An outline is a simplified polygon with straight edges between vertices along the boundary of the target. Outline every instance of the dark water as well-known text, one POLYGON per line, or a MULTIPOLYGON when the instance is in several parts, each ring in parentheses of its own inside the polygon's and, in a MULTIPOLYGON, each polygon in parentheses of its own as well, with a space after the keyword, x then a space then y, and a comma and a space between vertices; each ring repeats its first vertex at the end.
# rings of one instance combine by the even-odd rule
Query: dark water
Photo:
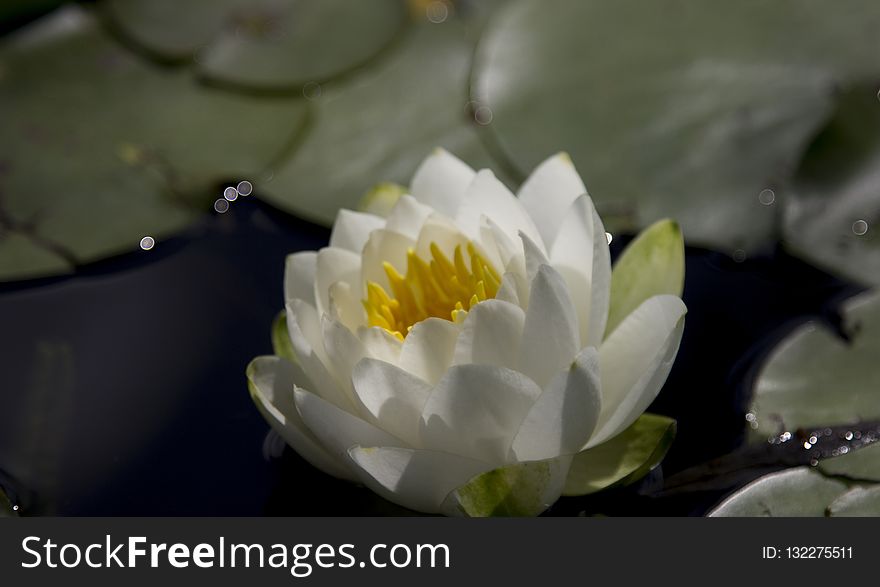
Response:
MULTIPOLYGON (((71 277, 0 286, 0 482, 11 490, 25 514, 100 515, 345 515, 402 513, 364 489, 331 479, 312 469, 287 449, 278 458, 263 455, 267 427, 248 397, 243 370, 253 356, 271 352, 268 327, 282 305, 282 279, 285 254, 326 245, 328 230, 271 211, 252 198, 237 201, 228 213, 211 217, 179 238, 159 242, 152 251, 140 251, 86 268, 71 277)), ((834 324, 836 303, 858 290, 777 251, 740 262, 706 250, 688 249, 685 298, 689 311, 682 347, 671 376, 651 410, 678 419, 678 436, 662 468, 667 476, 733 450, 741 443, 746 389, 756 362, 779 337, 800 321, 817 316, 834 324)), ((561 500, 550 514, 666 515, 703 514, 724 492, 686 492, 665 499, 642 496, 633 488, 593 497, 561 500)), ((617 254, 626 239, 616 238, 611 248, 617 254)), ((661 482, 656 472, 641 488, 661 482)))

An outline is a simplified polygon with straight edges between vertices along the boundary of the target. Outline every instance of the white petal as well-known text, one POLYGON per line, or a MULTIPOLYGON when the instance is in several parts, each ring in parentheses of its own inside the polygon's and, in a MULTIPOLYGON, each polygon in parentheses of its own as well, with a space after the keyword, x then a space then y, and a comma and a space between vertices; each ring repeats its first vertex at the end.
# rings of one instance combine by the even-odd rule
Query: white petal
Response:
POLYGON ((317 438, 307 429, 295 407, 294 394, 295 383, 303 381, 303 376, 296 365, 284 359, 272 356, 254 358, 248 368, 249 391, 260 412, 273 428, 298 454, 315 467, 333 476, 353 480, 354 476, 348 465, 343 461, 327 452, 320 444, 317 438))
POLYGON ((521 247, 510 237, 494 222, 488 216, 482 215, 480 222, 480 239, 486 250, 496 249, 497 253, 499 266, 503 268, 507 267, 513 257, 521 253, 521 247))
POLYGON ((360 469, 363 483, 383 497, 401 506, 425 513, 439 513, 441 505, 449 493, 475 476, 490 469, 486 463, 442 452, 384 447, 355 447, 350 452, 351 458, 360 469))
POLYGON ((314 287, 316 271, 316 263, 317 253, 313 251, 306 251, 288 255, 286 259, 284 282, 284 298, 285 304, 294 299, 301 299, 314 305, 314 287))
POLYGON ((485 364, 517 369, 518 354, 526 315, 521 308, 516 305, 496 299, 490 299, 480 303, 470 310, 461 327, 461 332, 455 346, 453 364, 485 364))
POLYGON ((344 281, 338 281, 329 287, 329 314, 354 332, 364 325, 366 318, 360 295, 361 288, 344 281))
POLYGON ((567 153, 560 153, 547 159, 536 168, 521 186, 518 196, 524 207, 534 221, 544 241, 549 248, 555 240, 559 229, 573 201, 579 196, 588 192, 567 153))
POLYGON ((416 239, 425 221, 434 211, 431 207, 420 203, 412 196, 408 195, 403 195, 397 202, 388 217, 384 228, 404 235, 412 239, 416 239))
POLYGON ((433 390, 426 403, 421 420, 421 437, 424 448, 448 452, 497 464, 504 463, 516 431, 541 391, 536 384, 521 373, 500 367, 470 364, 451 367, 433 390))
POLYGON ((292 345, 298 359, 315 352, 321 354, 323 349, 322 340, 322 331, 318 314, 312 305, 300 299, 295 299, 286 305, 287 316, 287 325, 291 338, 292 345))
POLYGON ((577 198, 562 223, 551 253, 551 261, 567 283, 577 311, 581 344, 597 346, 601 343, 607 322, 610 296, 611 271, 610 254, 604 227, 588 195, 577 198))
POLYGON ((530 264, 535 272, 541 262, 546 262, 546 256, 540 251, 535 243, 521 233, 519 236, 520 244, 516 244, 490 219, 484 217, 483 233, 490 232, 499 250, 499 254, 503 261, 503 268, 502 283, 496 298, 516 304, 523 308, 527 308, 529 296, 529 284, 531 280, 528 276, 526 256, 526 248, 530 257, 530 264))
POLYGON ((679 298, 671 295, 660 295, 647 299, 619 325, 600 348, 602 399, 602 409, 596 431, 587 444, 587 448, 597 445, 624 430, 638 418, 654 399, 665 381, 677 353, 684 325, 685 305, 679 298))
POLYGON ((355 406, 356 405, 352 381, 352 370, 359 360, 365 356, 366 352, 364 346, 357 336, 339 322, 324 314, 322 318, 323 344, 328 362, 329 370, 335 378, 338 384, 346 394, 355 406))
POLYGON ((443 149, 436 149, 431 155, 424 160, 416 171, 410 187, 413 196, 419 201, 450 217, 454 217, 467 187, 471 182, 475 174, 473 169, 451 154, 443 149))
POLYGON ((383 264, 388 261, 399 273, 404 274, 407 266, 407 254, 409 249, 415 247, 415 240, 399 233, 383 229, 372 232, 363 250, 361 269, 362 283, 373 282, 378 283, 390 294, 391 290, 383 264))
POLYGON ((496 295, 496 299, 510 303, 519 306, 519 301, 517 284, 514 280, 515 274, 509 273, 505 273, 502 277, 502 281, 500 286, 496 295))
POLYGON ((329 246, 344 249, 360 255, 371 231, 384 227, 385 220, 377 215, 344 209, 340 209, 337 215, 330 236, 329 246))
POLYGON ((432 317, 415 324, 404 340, 399 359, 400 367, 433 385, 437 383, 452 362, 456 341, 459 335, 459 326, 451 321, 432 317))
POLYGON ((354 407, 345 393, 327 367, 329 362, 324 351, 322 327, 316 310, 310 305, 300 300, 294 300, 287 304, 287 325, 295 355, 310 383, 310 389, 336 405, 348 410, 354 407))
POLYGON ((576 314, 564 280, 555 269, 547 265, 541 265, 531 285, 529 304, 527 308, 518 364, 521 371, 533 379, 542 388, 559 372, 568 368, 580 349, 579 337, 576 314))
POLYGON ((611 267, 609 243, 604 225, 595 208, 590 200, 593 220, 593 246, 590 317, 587 339, 582 339, 582 344, 598 345, 602 342, 606 328, 609 312, 611 280, 611 267))
POLYGON ((432 387, 426 382, 396 366, 383 361, 366 358, 357 363, 352 374, 356 396, 376 425, 403 440, 411 446, 418 447, 420 443, 419 436, 419 428, 420 416, 432 387))
POLYGON ((593 347, 587 347, 581 351, 567 371, 560 372, 551 382, 535 402, 522 424, 512 444, 513 458, 518 461, 539 460, 578 453, 590 437, 598 420, 601 404, 598 351, 593 347))
POLYGON ((341 281, 352 285, 358 282, 360 271, 360 255, 341 248, 326 247, 317 252, 315 288, 313 295, 316 302, 316 306, 319 316, 330 312, 329 298, 331 285, 341 281))
POLYGON ((426 260, 432 259, 431 245, 435 244, 444 254, 451 258, 457 246, 461 246, 463 251, 466 251, 469 240, 452 221, 445 217, 434 213, 424 223, 416 240, 415 250, 418 256, 426 260))
POLYGON ((381 327, 363 327, 357 330, 358 336, 364 345, 367 356, 395 364, 398 363, 402 347, 402 342, 381 327))
POLYGON ((456 222, 469 237, 475 239, 480 237, 481 216, 485 216, 497 224, 508 237, 515 240, 520 231, 524 233, 542 248, 542 240, 532 220, 517 198, 498 180, 490 170, 485 169, 478 172, 469 186, 456 216, 456 222))
POLYGON ((523 232, 518 235, 522 242, 526 273, 525 274, 529 284, 534 280, 539 268, 550 264, 548 258, 536 243, 523 232))
POLYGON ((528 307, 529 286, 525 278, 517 272, 507 272, 502 277, 501 285, 496 295, 496 299, 508 302, 523 308, 528 307))
POLYGON ((348 451, 351 447, 356 446, 363 442, 372 445, 383 446, 406 447, 405 443, 397 438, 356 416, 331 404, 317 395, 297 387, 294 392, 296 407, 305 424, 327 451, 347 464, 351 463, 348 451))

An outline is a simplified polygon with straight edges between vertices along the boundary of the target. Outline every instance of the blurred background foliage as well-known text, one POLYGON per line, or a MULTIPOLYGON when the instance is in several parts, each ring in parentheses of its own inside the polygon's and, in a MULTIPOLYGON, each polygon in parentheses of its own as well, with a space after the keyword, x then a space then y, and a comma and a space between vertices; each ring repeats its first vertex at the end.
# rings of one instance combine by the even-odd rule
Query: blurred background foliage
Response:
MULTIPOLYGON (((93 1, 3 0, 0 17, 0 282, 14 283, 83 271, 98 261, 134 251, 144 235, 161 243, 213 214, 224 187, 249 180, 254 197, 284 215, 328 226, 340 207, 355 207, 372 187, 385 180, 405 185, 418 163, 434 146, 443 146, 475 167, 491 167, 513 189, 534 165, 558 150, 569 151, 612 234, 632 234, 663 216, 680 221, 688 246, 717 252, 737 263, 783 251, 860 287, 880 285, 880 4, 875 0, 743 0, 735 2, 604 0, 104 0, 93 1)), ((787 335, 745 384, 753 398, 746 427, 754 444, 763 444, 781 428, 809 428, 880 420, 880 325, 876 295, 869 293, 842 306, 839 328, 808 322, 787 335)), ((875 483, 877 458, 848 465, 838 447, 821 448, 845 469, 820 467, 770 481, 744 494, 758 502, 796 479, 815 479, 835 499, 850 487, 839 478, 875 483)), ((877 507, 871 492, 854 496, 837 509, 877 507)), ((727 511, 750 511, 739 504, 727 511)))
POLYGON ((513 188, 533 166, 558 149, 570 152, 611 231, 631 233, 661 217, 677 218, 689 242, 743 257, 782 242, 798 255, 864 284, 880 282, 880 265, 875 226, 880 219, 880 115, 878 109, 880 4, 870 0, 791 0, 724 3, 665 0, 659 2, 419 0, 106 0, 58 7, 62 2, 6 1, 0 15, 6 24, 36 19, 8 35, 0 49, 0 106, 7 114, 0 151, 0 279, 7 281, 70 272, 77 266, 133 249, 143 233, 165 238, 208 212, 224 180, 251 180, 259 198, 301 217, 329 225, 340 207, 355 207, 366 190, 383 180, 405 184, 417 164, 434 145, 442 145, 475 166, 492 166, 513 188))

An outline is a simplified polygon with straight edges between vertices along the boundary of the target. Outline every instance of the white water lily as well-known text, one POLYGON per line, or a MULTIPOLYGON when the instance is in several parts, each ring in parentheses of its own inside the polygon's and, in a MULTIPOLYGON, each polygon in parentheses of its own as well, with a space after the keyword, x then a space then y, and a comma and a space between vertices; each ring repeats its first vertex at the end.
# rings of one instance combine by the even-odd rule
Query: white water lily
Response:
POLYGON ((515 196, 488 170, 476 171, 440 148, 420 165, 408 189, 386 217, 343 209, 338 213, 327 248, 289 255, 285 275, 286 330, 276 343, 276 356, 255 358, 248 370, 251 393, 258 407, 277 432, 305 459, 328 474, 362 483, 394 503, 422 512, 479 515, 502 512, 536 514, 552 504, 564 490, 573 461, 607 443, 636 422, 664 384, 679 346, 686 309, 679 297, 683 275, 678 227, 666 220, 662 233, 673 235, 671 262, 654 240, 632 246, 616 266, 613 280, 606 232, 583 183, 567 154, 555 155, 537 167, 515 196))

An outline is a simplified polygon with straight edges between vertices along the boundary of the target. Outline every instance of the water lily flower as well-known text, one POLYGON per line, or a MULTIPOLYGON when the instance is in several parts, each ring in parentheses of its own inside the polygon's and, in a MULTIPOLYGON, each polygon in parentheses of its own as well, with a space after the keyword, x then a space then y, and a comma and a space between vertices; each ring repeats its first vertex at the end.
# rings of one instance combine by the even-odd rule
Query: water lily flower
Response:
POLYGON ((284 292, 286 313, 276 326, 276 356, 257 357, 248 368, 251 395, 264 416, 293 449, 313 465, 331 475, 361 483, 392 502, 421 512, 472 515, 541 513, 561 495, 590 484, 595 455, 626 451, 632 441, 613 443, 637 422, 665 382, 679 346, 686 309, 680 297, 683 278, 683 245, 676 223, 662 220, 633 242, 612 270, 606 232, 581 179, 567 154, 553 156, 536 168, 515 196, 490 170, 475 170, 440 148, 421 163, 410 184, 385 217, 364 212, 340 210, 326 249, 292 254, 287 259, 284 292))

